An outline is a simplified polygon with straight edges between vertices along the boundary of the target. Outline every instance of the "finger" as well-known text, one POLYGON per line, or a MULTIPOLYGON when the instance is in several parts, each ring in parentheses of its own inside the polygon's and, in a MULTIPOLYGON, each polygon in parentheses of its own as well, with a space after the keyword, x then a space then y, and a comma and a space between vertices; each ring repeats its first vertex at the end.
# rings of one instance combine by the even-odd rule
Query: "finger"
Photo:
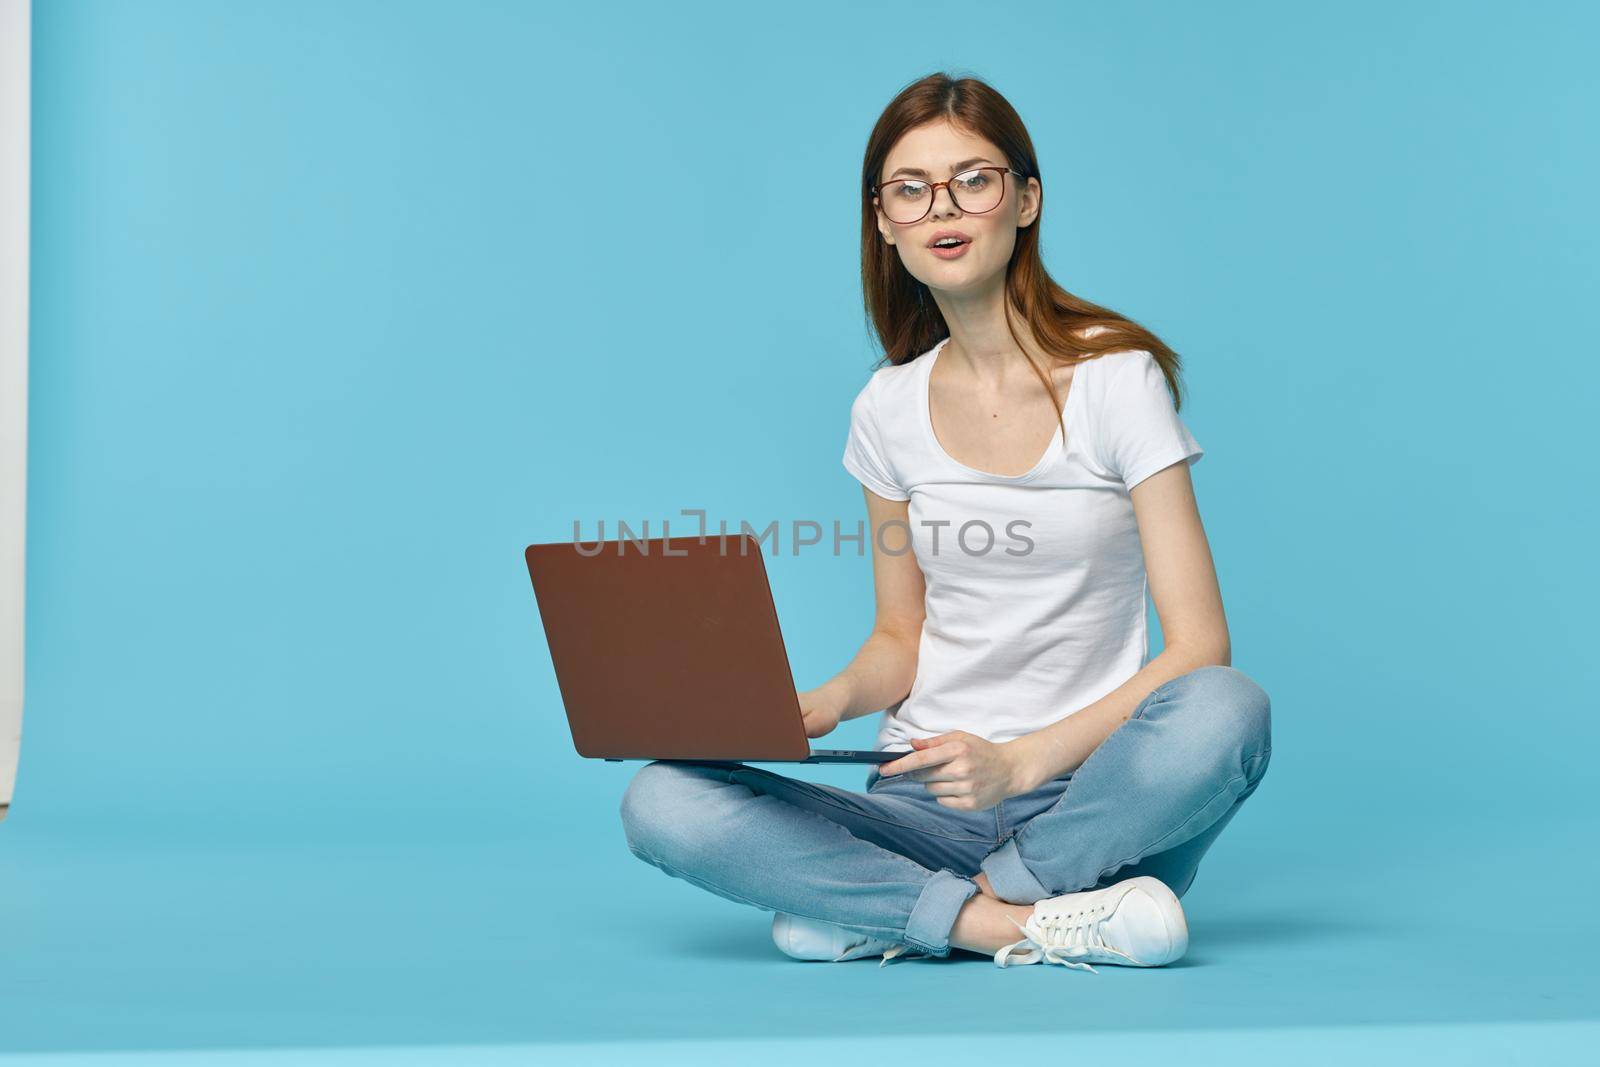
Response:
POLYGON ((947 745, 943 745, 936 748, 917 751, 880 766, 880 774, 903 773, 944 763, 959 756, 962 751, 947 745), (898 770, 890 770, 891 767, 898 767, 898 770))
MULTIPOLYGON (((919 752, 938 747, 948 742, 960 740, 966 736, 962 731, 951 731, 940 734, 932 735, 928 737, 913 737, 908 741, 913 747, 913 752, 919 752)), ((884 774, 893 773, 900 774, 924 764, 895 761, 895 765, 897 769, 893 771, 883 770, 884 774)))
POLYGON ((912 773, 911 777, 921 781, 945 781, 969 779, 972 773, 971 766, 958 756, 938 765, 912 773))
MULTIPOLYGON (((895 760, 879 765, 879 775, 884 776, 906 774, 918 764, 907 763, 907 757, 903 756, 895 760)), ((927 747, 927 739, 914 737, 909 739, 913 753, 918 752, 927 747)))

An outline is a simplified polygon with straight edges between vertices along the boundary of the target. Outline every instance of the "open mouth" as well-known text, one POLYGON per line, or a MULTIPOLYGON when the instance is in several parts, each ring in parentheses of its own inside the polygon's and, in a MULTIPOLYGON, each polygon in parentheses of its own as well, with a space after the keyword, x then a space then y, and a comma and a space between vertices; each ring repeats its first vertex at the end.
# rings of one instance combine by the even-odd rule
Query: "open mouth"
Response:
POLYGON ((971 238, 959 233, 946 233, 936 236, 928 245, 929 250, 938 258, 952 259, 960 257, 971 244, 971 238))

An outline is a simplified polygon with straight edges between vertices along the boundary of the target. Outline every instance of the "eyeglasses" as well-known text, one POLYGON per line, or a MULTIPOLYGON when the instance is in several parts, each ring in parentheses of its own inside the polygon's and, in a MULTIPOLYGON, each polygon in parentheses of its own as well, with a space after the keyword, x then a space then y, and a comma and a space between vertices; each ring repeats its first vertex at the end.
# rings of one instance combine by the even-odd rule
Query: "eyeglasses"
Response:
POLYGON ((919 222, 930 213, 937 188, 946 187, 952 201, 958 209, 967 214, 981 214, 996 209, 1003 200, 1006 173, 1022 177, 1022 173, 1002 167, 980 167, 955 176, 947 181, 933 183, 912 179, 897 179, 870 188, 877 197, 886 216, 891 222, 902 225, 919 222))

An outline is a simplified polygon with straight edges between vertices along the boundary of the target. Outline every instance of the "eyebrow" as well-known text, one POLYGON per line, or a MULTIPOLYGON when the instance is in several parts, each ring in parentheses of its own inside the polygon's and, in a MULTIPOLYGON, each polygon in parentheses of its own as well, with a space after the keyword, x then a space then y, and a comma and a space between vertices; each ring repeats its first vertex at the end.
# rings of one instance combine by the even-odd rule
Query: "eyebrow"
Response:
MULTIPOLYGON (((984 157, 977 157, 970 159, 964 160, 951 166, 950 171, 952 175, 961 172, 973 164, 978 163, 989 163, 993 165, 998 165, 984 157)), ((923 178, 928 177, 928 173, 923 169, 911 167, 898 167, 889 177, 891 179, 902 173, 923 178)))

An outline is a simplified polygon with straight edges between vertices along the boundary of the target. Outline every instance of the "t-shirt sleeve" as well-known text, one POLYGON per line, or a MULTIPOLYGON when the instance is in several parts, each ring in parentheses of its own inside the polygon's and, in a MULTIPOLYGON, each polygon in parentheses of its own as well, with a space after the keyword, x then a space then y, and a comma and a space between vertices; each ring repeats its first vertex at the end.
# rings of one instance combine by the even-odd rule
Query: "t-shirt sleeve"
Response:
POLYGON ((1108 387, 1101 432, 1101 451, 1105 464, 1122 479, 1128 491, 1149 476, 1177 462, 1185 460, 1192 466, 1199 461, 1204 451, 1179 416, 1162 370, 1151 353, 1137 349, 1114 373, 1108 387))
POLYGON ((897 481, 888 462, 883 439, 874 409, 872 392, 873 382, 869 381, 852 404, 849 431, 842 459, 844 467, 871 491, 886 499, 900 501, 909 500, 909 495, 897 481))

